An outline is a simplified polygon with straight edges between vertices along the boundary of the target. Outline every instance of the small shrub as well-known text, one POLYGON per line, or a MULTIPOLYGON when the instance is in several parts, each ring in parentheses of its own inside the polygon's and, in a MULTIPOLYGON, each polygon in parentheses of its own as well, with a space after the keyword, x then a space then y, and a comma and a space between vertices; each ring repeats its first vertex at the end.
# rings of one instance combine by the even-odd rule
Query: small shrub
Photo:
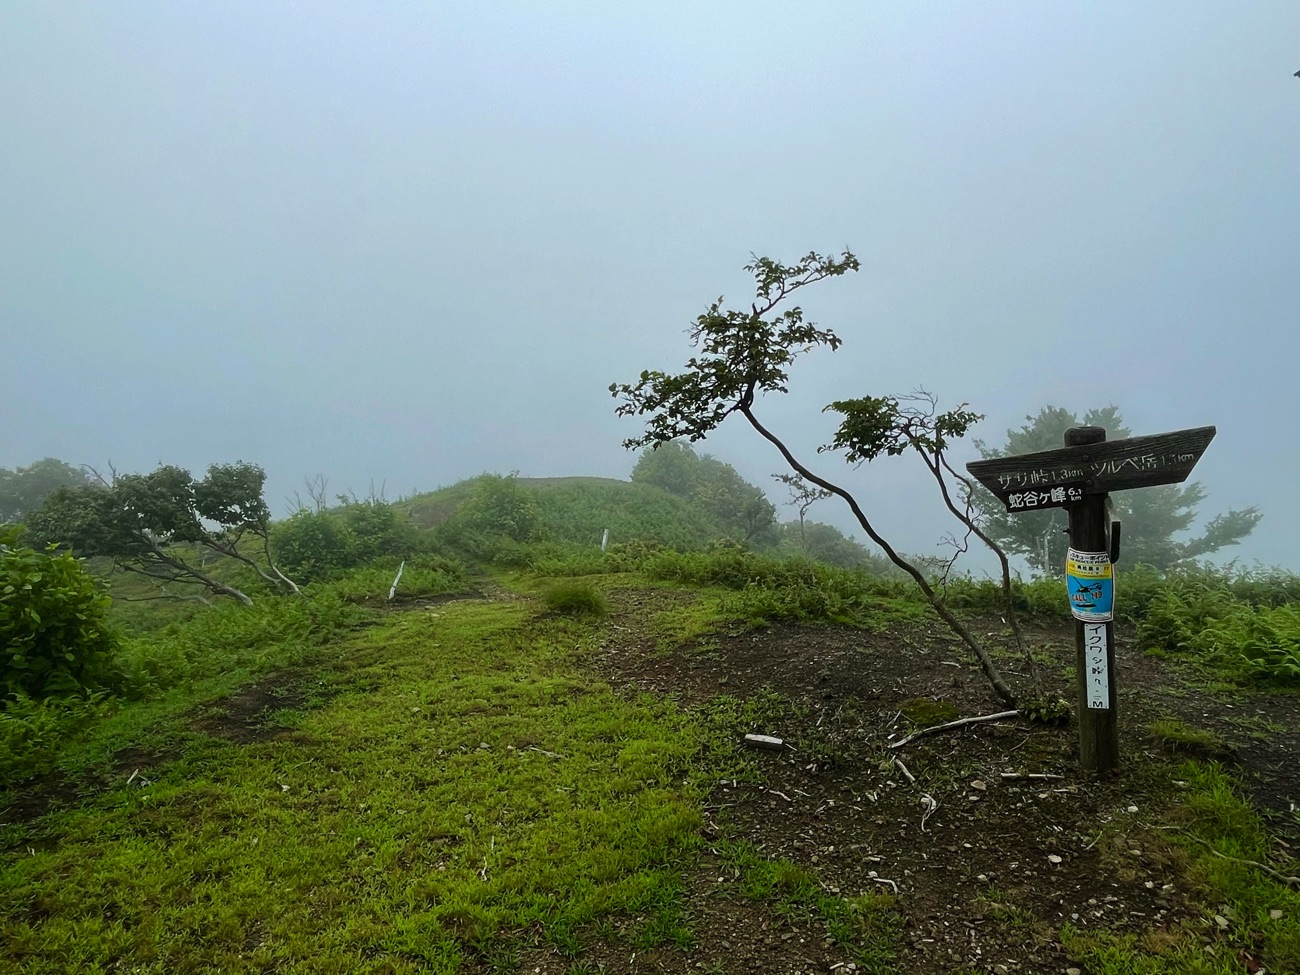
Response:
POLYGON ((574 579, 562 582, 550 587, 543 595, 543 602, 550 610, 564 615, 577 616, 602 616, 608 611, 607 599, 590 583, 574 579))
POLYGON ((19 545, 20 529, 0 529, 0 655, 0 682, 5 692, 41 698, 109 687, 116 677, 113 661, 119 638, 107 621, 110 599, 97 579, 70 553, 51 550, 42 552, 19 545))
POLYGON ((1049 726, 1060 726, 1068 723, 1071 713, 1070 704, 1062 698, 1033 699, 1024 703, 1021 709, 1025 717, 1032 722, 1049 726))
POLYGON ((272 546, 277 562, 284 572, 301 584, 325 580, 342 570, 356 564, 357 540, 341 517, 330 511, 308 511, 304 510, 273 526, 271 536, 272 546))
POLYGON ((419 550, 418 532, 407 513, 398 511, 386 502, 374 499, 362 501, 349 501, 336 510, 351 537, 353 546, 351 566, 362 565, 380 558, 408 558, 419 550))

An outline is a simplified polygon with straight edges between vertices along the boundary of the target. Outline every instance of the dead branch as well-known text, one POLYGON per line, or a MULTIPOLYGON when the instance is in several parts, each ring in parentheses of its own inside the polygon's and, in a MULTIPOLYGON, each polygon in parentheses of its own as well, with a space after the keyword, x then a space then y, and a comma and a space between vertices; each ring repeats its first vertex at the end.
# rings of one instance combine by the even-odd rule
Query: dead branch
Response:
POLYGON ((889 749, 898 749, 921 737, 972 724, 989 722, 1014 718, 1022 715, 1020 710, 1008 710, 992 714, 965 718, 929 727, 923 728, 899 741, 889 745, 889 749))
POLYGON ((917 781, 915 777, 901 760, 896 757, 892 757, 892 762, 901 772, 906 779, 911 785, 915 785, 917 781))
POLYGON ((1188 832, 1180 829, 1178 832, 1195 842, 1203 846, 1213 855, 1230 862, 1256 867, 1285 885, 1300 888, 1300 876, 1293 876, 1284 874, 1269 865, 1253 860, 1229 856, 1218 851, 1207 841, 1188 832))

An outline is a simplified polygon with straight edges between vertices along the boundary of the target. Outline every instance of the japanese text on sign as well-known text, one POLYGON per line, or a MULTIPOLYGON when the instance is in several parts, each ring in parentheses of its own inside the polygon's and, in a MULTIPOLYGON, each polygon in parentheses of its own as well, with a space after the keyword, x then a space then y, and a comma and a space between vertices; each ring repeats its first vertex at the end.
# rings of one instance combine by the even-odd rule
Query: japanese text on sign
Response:
POLYGON ((1066 565, 1067 589, 1071 612, 1074 617, 1086 622, 1103 622, 1113 619, 1114 587, 1113 568, 1107 552, 1080 552, 1069 548, 1066 565))
POLYGON ((1109 710, 1109 684, 1107 630, 1106 623, 1085 623, 1083 627, 1084 633, 1084 652, 1087 707, 1090 709, 1109 710))
POLYGON ((1150 453, 1064 467, 1044 467, 1007 471, 997 475, 997 483, 1004 490, 1011 490, 1052 485, 1130 471, 1157 471, 1184 467, 1194 463, 1198 457, 1196 453, 1179 452, 1175 453, 1150 453))
POLYGON ((1048 489, 1013 492, 1007 496, 1006 503, 1009 510, 1017 510, 1057 506, 1080 501, 1083 496, 1082 488, 1074 487, 1058 487, 1048 489))

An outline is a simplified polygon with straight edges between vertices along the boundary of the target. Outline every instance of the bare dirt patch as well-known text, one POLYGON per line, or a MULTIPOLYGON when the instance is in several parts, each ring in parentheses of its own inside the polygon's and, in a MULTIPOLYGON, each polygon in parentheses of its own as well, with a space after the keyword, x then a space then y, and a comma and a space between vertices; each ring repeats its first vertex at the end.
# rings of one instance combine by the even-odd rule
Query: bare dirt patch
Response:
MULTIPOLYGON (((1265 738, 1235 734, 1234 751, 1262 808, 1280 810, 1295 799, 1300 700, 1292 696, 1240 697, 1232 709, 1121 638, 1117 650, 1125 776, 1101 780, 1078 769, 1074 729, 1016 721, 980 725, 921 739, 897 751, 887 747, 911 730, 900 712, 917 697, 951 703, 962 716, 1003 710, 980 672, 941 624, 894 624, 874 632, 835 627, 780 626, 718 635, 697 648, 661 652, 637 622, 681 596, 650 590, 615 590, 613 623, 595 665, 614 685, 672 696, 686 705, 703 705, 722 694, 743 698, 776 691, 792 703, 786 714, 750 731, 784 738, 789 749, 759 756, 762 784, 720 781, 706 805, 710 831, 747 840, 766 857, 788 859, 814 872, 826 889, 850 895, 897 888, 899 911, 905 918, 896 970, 922 973, 1062 971, 1073 964, 1058 941, 1061 925, 1153 935, 1193 917, 1184 896, 1184 856, 1150 827, 1178 790, 1158 745, 1142 730, 1152 719, 1175 714, 1190 725, 1227 727, 1232 710, 1267 712, 1273 733, 1265 738)), ((751 925, 735 899, 692 901, 700 947, 678 959, 687 967, 713 963, 716 941, 751 925)), ((1068 621, 1028 626, 1028 639, 1053 657, 1051 683, 1068 701, 1074 696, 1064 669, 1073 659, 1073 630, 1068 621)), ((793 956, 766 965, 772 971, 826 970, 834 963, 819 939, 804 939, 793 956)), ((973 622, 996 645, 1003 626, 994 617, 973 622)), ((602 960, 612 972, 644 971, 625 957, 602 960)), ((724 959, 726 971, 746 970, 724 959)))

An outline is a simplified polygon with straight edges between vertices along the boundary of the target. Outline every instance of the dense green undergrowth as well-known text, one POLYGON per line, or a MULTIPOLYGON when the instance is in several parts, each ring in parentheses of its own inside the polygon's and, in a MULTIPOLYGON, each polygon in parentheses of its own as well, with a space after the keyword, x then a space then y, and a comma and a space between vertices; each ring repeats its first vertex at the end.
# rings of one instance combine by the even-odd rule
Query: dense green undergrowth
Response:
MULTIPOLYGON (((162 627, 116 639, 112 655, 102 664, 102 683, 67 693, 38 696, 13 692, 0 710, 0 790, 56 769, 68 741, 131 704, 167 697, 172 707, 184 707, 224 692, 255 675, 300 663, 365 616, 359 605, 383 605, 399 566, 378 562, 330 582, 307 587, 300 597, 264 597, 249 607, 230 601, 222 601, 162 627)), ((404 569, 399 589, 404 598, 462 591, 468 584, 463 568, 443 558, 417 560, 404 569)))

